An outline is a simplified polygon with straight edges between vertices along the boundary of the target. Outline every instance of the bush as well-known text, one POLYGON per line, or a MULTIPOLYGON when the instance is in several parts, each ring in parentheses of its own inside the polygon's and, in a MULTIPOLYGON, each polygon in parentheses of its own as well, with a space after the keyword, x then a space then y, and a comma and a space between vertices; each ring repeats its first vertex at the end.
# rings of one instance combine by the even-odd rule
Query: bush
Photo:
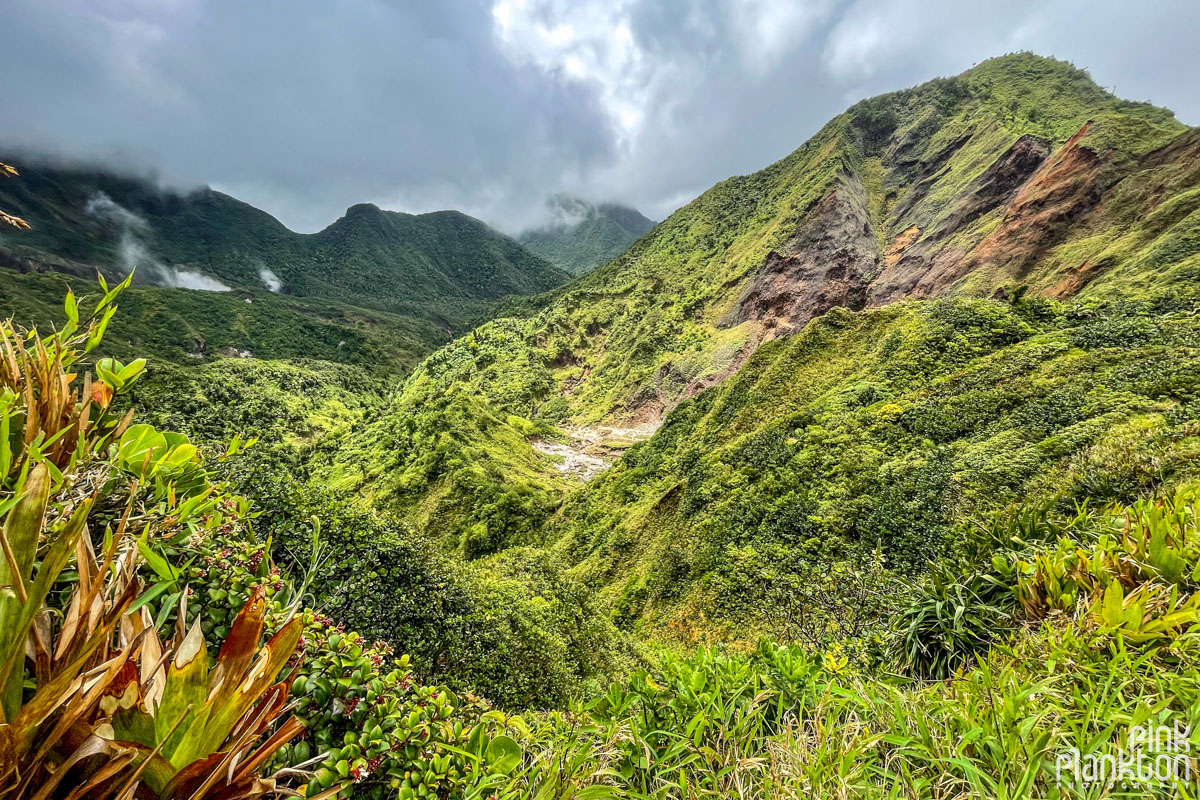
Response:
POLYGON ((981 575, 951 577, 935 567, 929 581, 913 588, 911 600, 898 616, 899 661, 903 667, 918 677, 941 680, 962 669, 987 650, 991 643, 1009 629, 1010 613, 1003 608, 984 601, 990 590, 989 580, 981 575))

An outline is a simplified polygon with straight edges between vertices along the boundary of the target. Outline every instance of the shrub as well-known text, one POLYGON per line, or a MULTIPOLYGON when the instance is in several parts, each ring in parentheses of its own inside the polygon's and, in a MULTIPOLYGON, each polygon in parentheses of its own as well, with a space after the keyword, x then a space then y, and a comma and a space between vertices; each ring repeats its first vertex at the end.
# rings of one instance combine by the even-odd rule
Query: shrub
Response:
MULTIPOLYGON (((150 612, 151 603, 173 584, 167 580, 144 592, 138 561, 158 558, 146 541, 178 536, 213 524, 206 504, 212 488, 185 438, 161 434, 112 414, 111 401, 138 377, 145 362, 122 365, 106 359, 78 385, 76 360, 99 342, 126 282, 108 291, 82 330, 76 299, 68 293, 65 305, 69 323, 49 338, 0 322, 0 508, 4 557, 0 564, 0 707, 5 725, 0 728, 0 796, 81 797, 246 798, 260 796, 270 781, 263 769, 280 745, 303 727, 295 718, 286 719, 290 681, 283 671, 295 666, 300 620, 285 617, 267 644, 261 645, 266 604, 258 592, 240 606, 211 667, 199 617, 186 626, 187 598, 177 594, 179 613, 174 638, 164 644, 150 612), (88 534, 89 524, 105 531, 98 550, 88 534), (105 506, 115 501, 125 508, 117 518, 107 517, 105 506), (136 541, 127 528, 132 519, 143 532, 136 541)), ((156 572, 176 573, 163 561, 150 561, 156 572)))
POLYGON ((916 676, 938 680, 945 679, 983 653, 999 634, 1007 629, 1010 616, 1006 610, 985 600, 989 590, 989 583, 983 575, 952 576, 935 567, 928 582, 913 587, 911 600, 896 619, 901 665, 916 676))

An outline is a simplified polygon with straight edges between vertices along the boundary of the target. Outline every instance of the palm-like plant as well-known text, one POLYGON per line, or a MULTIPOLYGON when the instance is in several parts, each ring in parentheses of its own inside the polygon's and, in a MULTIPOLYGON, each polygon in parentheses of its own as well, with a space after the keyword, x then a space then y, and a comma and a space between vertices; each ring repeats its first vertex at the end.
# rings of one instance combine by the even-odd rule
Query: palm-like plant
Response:
POLYGON ((106 292, 85 330, 80 332, 75 298, 67 296, 68 326, 48 338, 0 322, 0 566, 0 798, 120 798, 178 798, 228 800, 276 794, 274 781, 259 775, 274 752, 303 728, 294 717, 280 723, 288 707, 289 677, 279 678, 299 649, 301 620, 290 619, 262 646, 267 602, 256 592, 242 608, 212 665, 198 618, 187 627, 186 592, 182 597, 174 635, 165 643, 154 626, 137 569, 139 549, 127 529, 138 486, 131 488, 125 515, 95 545, 87 525, 109 479, 108 454, 129 424, 108 415, 114 386, 87 378, 78 389, 71 368, 80 353, 97 343, 123 285, 106 292), (52 601, 66 593, 65 605, 52 601))

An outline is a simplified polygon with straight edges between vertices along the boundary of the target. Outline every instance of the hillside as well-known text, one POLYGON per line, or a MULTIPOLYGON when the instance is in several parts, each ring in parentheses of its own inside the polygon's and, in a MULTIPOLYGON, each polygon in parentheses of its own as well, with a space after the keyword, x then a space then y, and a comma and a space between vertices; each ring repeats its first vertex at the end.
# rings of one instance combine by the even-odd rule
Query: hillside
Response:
POLYGON ((356 205, 325 231, 304 237, 216 192, 173 193, 105 173, 41 179, 46 201, 0 194, 0 204, 42 227, 3 234, 0 329, 0 651, 0 748, 9 781, 0 798, 256 797, 618 800, 1193 796, 1200 662, 1200 134, 1161 109, 1112 97, 1070 64, 1022 53, 988 61, 961 75, 858 103, 764 171, 723 181, 601 266, 571 281, 515 243, 456 213, 412 216, 356 205), (91 263, 123 263, 157 284, 113 288, 83 277, 91 263))
MULTIPOLYGON (((377 377, 397 378, 407 374, 426 355, 449 340, 447 332, 433 321, 325 300, 299 298, 262 289, 238 289, 225 292, 138 286, 123 294, 120 314, 113 318, 103 353, 123 359, 148 357, 190 367, 221 359, 312 359, 356 366, 377 377)), ((61 301, 68 285, 82 298, 98 299, 96 280, 56 273, 24 274, 5 271, 0 282, 0 314, 43 327, 62 324, 61 301)))
POLYGON ((184 191, 162 188, 150 180, 97 169, 14 157, 9 160, 21 174, 0 184, 0 205, 28 221, 32 231, 0 231, 0 265, 26 271, 54 270, 89 277, 97 268, 114 278, 137 266, 140 284, 219 290, 230 288, 268 290, 310 300, 331 301, 407 316, 451 332, 461 332, 502 296, 543 292, 564 282, 568 276, 483 223, 453 210, 416 215, 381 210, 369 204, 355 205, 322 232, 297 235, 264 212, 210 188, 184 191))
POLYGON ((610 203, 593 204, 563 194, 550 199, 547 204, 551 214, 551 220, 539 228, 527 230, 516 239, 530 251, 575 276, 586 273, 620 255, 635 241, 653 228, 654 223, 634 209, 610 203))
POLYGON ((652 438, 632 447, 615 464, 572 495, 550 522, 547 539, 580 581, 598 588, 619 621, 689 645, 710 636, 754 642, 759 635, 828 643, 823 627, 829 608, 853 606, 862 588, 847 572, 879 556, 891 571, 912 577, 969 535, 969 523, 1018 504, 1045 505, 1066 513, 1079 504, 1102 506, 1200 478, 1196 393, 1200 383, 1200 296, 1189 300, 1092 306, 1023 300, 1015 304, 966 298, 903 302, 854 314, 837 308, 807 325, 801 333, 764 344, 734 377, 675 408, 652 438))
POLYGON ((1067 63, 1025 54, 991 60, 959 76, 861 102, 832 121, 798 150, 760 172, 722 182, 660 224, 621 257, 567 286, 535 317, 487 323, 426 360, 396 395, 385 415, 330 452, 321 469, 333 485, 362 494, 474 553, 544 536, 538 521, 553 513, 580 475, 555 452, 608 461, 634 441, 646 438, 677 405, 736 374, 763 343, 794 333, 836 306, 857 312, 901 300, 953 296, 1038 296, 1095 300, 1169 292, 1194 296, 1200 255, 1200 133, 1178 123, 1164 110, 1115 98, 1067 63))

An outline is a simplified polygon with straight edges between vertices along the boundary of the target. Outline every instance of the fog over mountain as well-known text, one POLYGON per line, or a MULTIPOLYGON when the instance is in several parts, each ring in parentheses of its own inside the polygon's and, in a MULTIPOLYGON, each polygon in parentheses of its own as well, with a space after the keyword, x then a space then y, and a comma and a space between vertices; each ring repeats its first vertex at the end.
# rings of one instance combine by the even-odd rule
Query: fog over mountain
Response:
POLYGON ((546 197, 560 192, 625 204, 659 220, 717 180, 751 171, 783 155, 852 101, 940 74, 953 74, 999 52, 1028 49, 1073 61, 1119 95, 1171 107, 1185 123, 1200 122, 1200 103, 1191 62, 1200 9, 1181 0, 1130 7, 1118 2, 1016 0, 1002 8, 977 2, 846 0, 672 0, 668 1, 454 0, 429 5, 363 0, 345 3, 127 0, 117 3, 50 0, 9 4, 0 33, 0 72, 6 76, 0 135, 4 143, 156 169, 170 183, 212 185, 271 212, 295 230, 318 231, 357 201, 410 212, 457 208, 515 233, 544 221, 546 197))

